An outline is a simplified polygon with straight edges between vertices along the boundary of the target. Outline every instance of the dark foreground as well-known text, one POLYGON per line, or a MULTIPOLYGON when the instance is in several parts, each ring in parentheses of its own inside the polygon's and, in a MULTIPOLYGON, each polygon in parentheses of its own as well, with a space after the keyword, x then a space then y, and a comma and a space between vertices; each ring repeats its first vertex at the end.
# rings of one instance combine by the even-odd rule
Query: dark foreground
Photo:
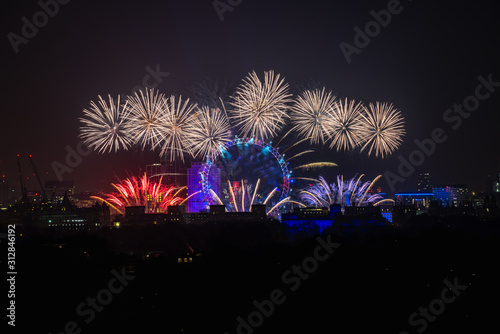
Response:
POLYGON ((499 299, 497 264, 500 245, 497 223, 492 222, 491 229, 477 233, 454 227, 430 227, 417 231, 403 231, 392 227, 362 237, 354 232, 347 236, 331 235, 332 231, 325 231, 320 235, 296 236, 292 242, 279 224, 233 225, 215 227, 157 226, 103 230, 95 232, 63 232, 28 230, 17 241, 16 332, 51 333, 280 333, 316 332, 331 333, 401 332, 418 333, 483 332, 495 324, 498 309, 494 307, 499 299))

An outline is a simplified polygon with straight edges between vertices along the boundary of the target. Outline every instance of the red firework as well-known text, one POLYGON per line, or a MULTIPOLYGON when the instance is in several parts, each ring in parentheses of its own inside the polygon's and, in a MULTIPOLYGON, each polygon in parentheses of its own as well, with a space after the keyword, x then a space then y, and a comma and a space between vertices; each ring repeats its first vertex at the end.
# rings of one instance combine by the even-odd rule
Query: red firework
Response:
POLYGON ((181 197, 177 196, 185 187, 178 188, 171 186, 163 185, 160 178, 159 183, 150 182, 145 173, 142 177, 135 177, 133 176, 123 180, 116 184, 112 183, 112 186, 118 191, 113 193, 105 194, 103 197, 95 196, 90 197, 107 204, 117 211, 121 214, 125 214, 125 207, 132 206, 146 206, 146 213, 159 212, 166 212, 168 206, 178 205, 186 201, 181 197))

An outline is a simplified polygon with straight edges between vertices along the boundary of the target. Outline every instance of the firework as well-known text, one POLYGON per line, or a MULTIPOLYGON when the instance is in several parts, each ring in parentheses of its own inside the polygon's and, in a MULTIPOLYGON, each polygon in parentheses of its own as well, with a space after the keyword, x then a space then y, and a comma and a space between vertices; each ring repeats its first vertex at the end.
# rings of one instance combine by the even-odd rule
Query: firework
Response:
POLYGON ((292 110, 291 118, 299 135, 310 138, 311 144, 324 143, 327 136, 330 130, 334 125, 333 123, 335 119, 333 115, 335 97, 324 89, 308 90, 302 93, 295 101, 292 110))
POLYGON ((108 94, 109 104, 104 101, 101 96, 98 96, 98 103, 90 101, 90 109, 83 109, 84 118, 78 118, 83 124, 80 129, 80 133, 79 137, 83 139, 84 143, 89 147, 101 153, 115 151, 115 152, 122 148, 127 150, 133 142, 128 131, 128 123, 126 120, 128 116, 127 103, 120 105, 120 97, 118 96, 116 105, 112 97, 108 94))
POLYGON ((274 200, 273 195, 280 200, 288 196, 290 172, 283 156, 273 147, 269 143, 251 138, 241 138, 235 137, 220 148, 213 151, 202 168, 202 186, 205 197, 210 204, 216 203, 214 195, 210 191, 210 184, 213 180, 213 175, 217 175, 224 187, 220 190, 224 196, 221 197, 230 210, 241 212, 250 210, 251 206, 256 203, 267 204, 267 201, 274 200))
POLYGON ((325 167, 334 167, 339 166, 335 163, 331 162, 313 162, 315 163, 310 163, 301 165, 294 168, 294 170, 299 169, 307 169, 325 167))
POLYGON ((131 135, 135 138, 135 143, 140 143, 143 149, 148 145, 152 148, 155 148, 158 144, 161 138, 162 128, 162 118, 165 113, 167 100, 166 100, 164 95, 154 91, 154 89, 150 89, 145 95, 141 90, 139 95, 137 92, 132 96, 128 96, 128 102, 130 114, 129 118, 130 130, 131 135))
POLYGON ((230 103, 233 108, 231 111, 231 119, 235 120, 235 125, 240 129, 240 133, 246 137, 254 137, 258 139, 264 139, 276 135, 284 126, 288 117, 287 111, 291 96, 288 92, 288 84, 284 83, 284 79, 280 79, 280 74, 275 75, 273 71, 264 72, 264 81, 260 80, 255 72, 250 73, 243 81, 242 85, 238 87, 235 95, 230 103))
POLYGON ((365 111, 362 115, 361 121, 363 125, 361 130, 363 141, 361 151, 367 149, 369 157, 373 152, 377 158, 379 155, 383 158, 391 154, 402 142, 402 138, 405 133, 404 124, 404 120, 399 110, 395 109, 391 104, 375 102, 376 104, 370 103, 368 107, 364 107, 365 111))
POLYGON ((325 179, 321 176, 316 180, 313 180, 317 182, 300 191, 299 195, 301 200, 307 204, 319 207, 327 206, 337 204, 343 207, 348 206, 364 206, 370 204, 378 205, 384 201, 386 201, 378 194, 369 194, 372 186, 380 179, 381 175, 377 176, 372 182, 365 182, 360 185, 360 181, 363 176, 362 174, 359 178, 353 178, 344 182, 342 174, 341 176, 337 176, 337 183, 328 184, 325 179))
MULTIPOLYGON (((231 197, 230 206, 231 204, 230 210, 234 210, 236 212, 246 212, 250 211, 252 206, 255 202, 256 196, 261 197, 258 193, 260 183, 260 179, 258 179, 254 189, 252 192, 253 185, 249 184, 247 180, 241 180, 241 184, 237 182, 233 184, 231 181, 227 180, 228 186, 228 191, 224 190, 231 197)), ((266 204, 269 199, 275 194, 278 188, 274 188, 268 195, 266 199, 262 204, 266 204)), ((212 196, 217 196, 213 192, 212 196)), ((212 198, 216 199, 215 197, 212 198)))
POLYGON ((163 185, 160 178, 159 183, 150 182, 145 173, 142 177, 130 177, 112 185, 117 192, 107 194, 103 197, 97 196, 90 197, 107 204, 121 214, 125 214, 125 206, 145 206, 147 212, 166 212, 168 206, 176 205, 184 201, 182 198, 177 196, 185 187, 181 188, 177 188, 170 186, 163 185))
POLYGON ((161 118, 161 134, 158 142, 162 144, 161 155, 166 155, 170 154, 170 160, 173 161, 175 157, 180 157, 183 162, 184 160, 184 154, 187 153, 192 155, 191 140, 191 133, 192 127, 191 123, 192 119, 192 112, 196 105, 190 104, 188 98, 182 103, 182 97, 178 98, 177 103, 175 96, 172 96, 167 100, 165 112, 161 118))
POLYGON ((328 123, 330 126, 328 136, 331 139, 330 148, 335 147, 337 151, 354 149, 359 143, 361 139, 360 135, 360 131, 362 127, 361 119, 362 119, 361 115, 362 107, 361 103, 355 103, 355 100, 348 101, 346 97, 345 101, 336 102, 333 114, 333 121, 328 123))
POLYGON ((191 146, 194 154, 203 157, 207 157, 210 153, 219 148, 229 141, 229 135, 231 128, 226 114, 219 109, 210 108, 205 106, 197 110, 196 114, 192 118, 190 137, 191 146))

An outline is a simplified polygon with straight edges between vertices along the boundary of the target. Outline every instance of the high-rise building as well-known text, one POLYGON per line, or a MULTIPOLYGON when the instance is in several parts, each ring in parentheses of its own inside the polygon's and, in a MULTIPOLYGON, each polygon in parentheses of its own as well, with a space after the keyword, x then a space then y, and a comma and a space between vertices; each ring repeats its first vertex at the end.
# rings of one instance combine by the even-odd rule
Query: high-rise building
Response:
POLYGON ((422 193, 428 193, 432 191, 431 176, 429 172, 423 172, 425 173, 420 173, 418 178, 417 185, 417 192, 422 193))
POLYGON ((450 205, 458 206, 461 204, 470 200, 469 198, 468 189, 466 185, 440 185, 438 186, 433 186, 432 190, 435 199, 440 201, 443 206, 450 205))
POLYGON ((157 183, 161 180, 162 184, 170 186, 179 187, 183 187, 187 185, 187 169, 190 165, 186 162, 183 162, 179 160, 173 161, 162 159, 162 162, 146 166, 146 174, 150 181, 157 183))
MULTIPOLYGON (((205 211, 209 209, 209 203, 205 199, 204 195, 202 191, 201 177, 200 172, 204 162, 192 162, 191 167, 187 169, 187 174, 188 196, 198 193, 188 199, 188 212, 201 212, 205 211)), ((220 197, 220 171, 216 169, 210 172, 210 178, 208 181, 210 185, 212 190, 220 197)))

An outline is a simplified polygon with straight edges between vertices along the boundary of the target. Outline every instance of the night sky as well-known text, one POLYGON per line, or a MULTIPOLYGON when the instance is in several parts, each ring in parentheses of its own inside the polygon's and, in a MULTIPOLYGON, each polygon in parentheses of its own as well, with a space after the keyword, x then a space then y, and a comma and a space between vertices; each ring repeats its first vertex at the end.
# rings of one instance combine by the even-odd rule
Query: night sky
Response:
MULTIPOLYGON (((52 166, 55 161, 66 165, 67 146, 76 150, 79 121, 83 109, 99 96, 127 94, 148 74, 147 67, 169 73, 157 87, 162 93, 171 94, 186 92, 189 86, 206 78, 224 78, 237 84, 253 69, 260 75, 272 69, 284 76, 291 87, 313 80, 323 83, 337 95, 367 102, 392 102, 405 116, 407 133, 402 147, 387 159, 368 157, 363 153, 339 153, 320 146, 314 159, 333 161, 340 165, 328 175, 342 174, 349 178, 362 172, 371 178, 389 171, 398 175, 399 155, 407 159, 417 147, 413 140, 430 138, 433 129, 442 128, 447 137, 410 177, 395 186, 394 191, 416 190, 416 174, 427 171, 432 173, 434 184, 468 184, 471 190, 483 190, 487 175, 500 170, 499 138, 500 110, 500 84, 456 130, 443 120, 444 112, 475 93, 479 75, 500 83, 499 12, 490 2, 479 0, 463 6, 457 2, 402 1, 389 23, 348 63, 339 46, 343 42, 354 45, 355 27, 363 28, 374 19, 369 12, 387 9, 388 1, 346 1, 312 2, 232 0, 234 10, 224 12, 222 22, 212 1, 125 1, 72 1, 59 7, 59 11, 25 44, 19 44, 17 54, 8 38, 9 32, 22 36, 23 16, 33 23, 33 15, 42 9, 36 1, 13 1, 2 4, 3 51, 2 92, 0 131, 0 172, 19 195, 16 154, 21 154, 23 173, 32 175, 27 156, 32 154, 44 181, 56 179, 52 166)), ((64 180, 74 180, 79 191, 108 189, 115 176, 126 176, 126 171, 138 172, 147 164, 159 161, 155 153, 133 150, 116 154, 89 154, 70 172, 63 175, 64 180)), ((34 177, 29 177, 28 190, 38 189, 34 177)), ((392 192, 386 181, 378 182, 384 191, 392 192)))

